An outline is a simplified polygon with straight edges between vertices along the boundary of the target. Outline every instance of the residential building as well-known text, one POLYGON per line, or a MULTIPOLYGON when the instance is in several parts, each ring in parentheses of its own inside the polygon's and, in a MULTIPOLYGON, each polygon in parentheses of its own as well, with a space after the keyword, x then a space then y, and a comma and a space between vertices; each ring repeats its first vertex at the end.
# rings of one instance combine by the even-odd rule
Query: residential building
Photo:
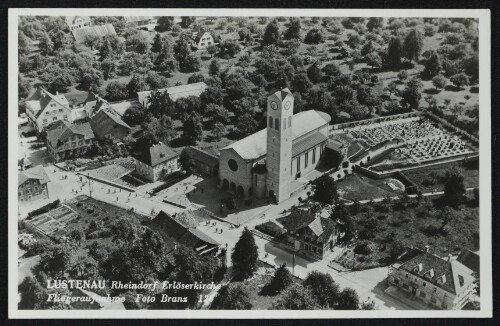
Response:
POLYGON ((340 238, 341 234, 336 222, 328 218, 322 217, 318 214, 313 214, 306 210, 294 208, 289 216, 284 217, 277 220, 287 232, 284 240, 286 244, 299 254, 315 259, 322 260, 328 252, 332 250, 334 246, 340 238))
POLYGON ((400 290, 409 294, 412 299, 419 299, 431 308, 450 310, 459 310, 466 304, 475 292, 474 272, 459 261, 451 259, 451 255, 444 259, 436 256, 426 251, 418 249, 411 249, 398 258, 396 262, 389 267, 388 283, 400 290))
POLYGON ((203 28, 199 28, 192 32, 192 43, 195 48, 200 49, 204 49, 211 45, 215 44, 214 38, 212 34, 207 30, 203 28))
POLYGON ((238 33, 239 32, 232 32, 230 33, 220 34, 217 38, 219 42, 219 43, 228 42, 238 42, 240 41, 240 37, 238 33))
POLYGON ((134 27, 138 29, 142 29, 150 31, 155 29, 154 28, 156 27, 157 21, 154 17, 150 16, 124 16, 124 19, 128 27, 134 27))
POLYGON ((64 95, 57 92, 55 96, 40 86, 28 99, 26 102, 26 112, 29 122, 38 134, 47 128, 51 124, 59 120, 71 122, 75 119, 70 108, 68 101, 64 95))
POLYGON ((66 16, 65 19, 70 31, 86 27, 91 26, 91 20, 89 16, 66 16))
MULTIPOLYGON (((176 86, 160 89, 157 91, 162 92, 167 92, 171 100, 175 101, 180 98, 186 98, 184 97, 194 96, 199 97, 208 86, 203 82, 199 82, 197 83, 176 86)), ((143 105, 145 108, 148 106, 150 95, 151 97, 152 89, 147 91, 137 92, 138 98, 139 103, 143 105)))
POLYGON ((289 198, 291 193, 303 184, 294 183, 294 181, 315 169, 319 163, 329 135, 329 124, 331 117, 326 113, 319 111, 311 110, 293 114, 294 102, 294 96, 288 89, 272 92, 267 101, 267 128, 257 132, 247 137, 225 147, 220 150, 219 169, 220 184, 222 188, 245 199, 253 197, 270 199, 277 202, 289 198))
POLYGON ((158 142, 160 143, 153 145, 149 148, 144 150, 141 152, 132 154, 135 160, 135 169, 137 173, 151 182, 155 182, 164 177, 178 170, 178 154, 162 142, 158 142))
POLYGON ((191 248, 197 253, 201 255, 204 255, 217 250, 220 245, 218 242, 196 228, 197 224, 195 219, 192 217, 190 212, 186 211, 171 216, 161 210, 160 212, 152 221, 152 227, 151 228, 163 236, 167 247, 174 247, 178 244, 191 248))
POLYGON ((189 163, 191 167, 194 171, 198 171, 212 176, 218 175, 218 169, 219 159, 218 157, 200 149, 194 147, 188 146, 184 150, 187 154, 189 158, 189 163))
POLYGON ((121 118, 115 111, 110 108, 103 108, 92 117, 90 121, 90 125, 94 133, 97 138, 102 139, 106 137, 110 137, 116 139, 121 139, 127 136, 131 130, 131 127, 122 120, 121 118))
POLYGON ((92 35, 100 37, 103 37, 111 35, 117 35, 115 30, 112 24, 105 24, 101 25, 87 26, 75 29, 71 31, 76 43, 83 43, 88 35, 92 35))
POLYGON ((44 169, 42 165, 38 165, 34 167, 27 170, 21 171, 18 174, 18 196, 19 204, 22 205, 29 203, 36 200, 45 199, 49 198, 48 188, 47 185, 50 180, 44 169))
POLYGON ((62 121, 56 124, 47 130, 47 151, 56 162, 63 160, 79 157, 86 154, 93 144, 94 138, 94 134, 89 123, 87 122, 79 124, 72 124, 62 121))
POLYGON ((110 106, 109 102, 104 99, 98 95, 92 92, 89 92, 87 97, 83 103, 82 104, 83 108, 84 106, 87 113, 88 117, 91 117, 103 108, 106 108, 110 106))

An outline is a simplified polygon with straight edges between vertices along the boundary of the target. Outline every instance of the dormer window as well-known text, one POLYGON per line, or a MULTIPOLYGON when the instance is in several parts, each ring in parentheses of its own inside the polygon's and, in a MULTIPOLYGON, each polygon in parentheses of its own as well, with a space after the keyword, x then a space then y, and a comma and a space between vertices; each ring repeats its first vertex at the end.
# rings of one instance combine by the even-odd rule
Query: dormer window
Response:
POLYGON ((418 266, 418 272, 422 272, 423 268, 423 264, 421 263, 419 263, 418 266))
POLYGON ((460 286, 463 287, 465 282, 464 283, 464 279, 462 275, 458 275, 458 278, 460 286))

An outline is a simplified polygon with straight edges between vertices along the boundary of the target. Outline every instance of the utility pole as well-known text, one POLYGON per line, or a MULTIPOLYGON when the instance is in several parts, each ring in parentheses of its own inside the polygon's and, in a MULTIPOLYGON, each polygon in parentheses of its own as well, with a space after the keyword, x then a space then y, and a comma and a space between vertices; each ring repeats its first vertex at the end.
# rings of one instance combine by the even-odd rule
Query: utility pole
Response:
POLYGON ((92 198, 92 194, 90 193, 92 193, 91 184, 91 180, 89 176, 89 171, 87 175, 89 187, 89 194, 90 198, 92 198))

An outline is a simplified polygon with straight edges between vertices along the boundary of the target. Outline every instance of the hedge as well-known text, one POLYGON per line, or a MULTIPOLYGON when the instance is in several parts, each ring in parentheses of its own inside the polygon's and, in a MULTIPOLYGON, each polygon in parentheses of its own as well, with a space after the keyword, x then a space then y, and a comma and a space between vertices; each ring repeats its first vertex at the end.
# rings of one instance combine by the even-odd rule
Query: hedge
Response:
POLYGON ((45 213, 53 209, 59 205, 60 204, 60 200, 58 199, 41 207, 32 211, 27 214, 27 218, 30 219, 31 217, 45 213))

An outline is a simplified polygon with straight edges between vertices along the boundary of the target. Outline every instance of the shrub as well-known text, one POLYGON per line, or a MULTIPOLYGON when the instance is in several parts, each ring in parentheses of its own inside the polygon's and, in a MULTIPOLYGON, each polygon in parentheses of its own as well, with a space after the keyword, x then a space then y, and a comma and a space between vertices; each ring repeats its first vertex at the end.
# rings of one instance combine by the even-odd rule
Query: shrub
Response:
POLYGON ((369 243, 365 241, 355 246, 354 251, 356 254, 367 255, 371 254, 372 252, 371 247, 370 249, 369 243))
POLYGON ((43 206, 28 213, 27 216, 28 218, 45 213, 53 209, 59 205, 60 201, 59 199, 56 200, 43 206))

